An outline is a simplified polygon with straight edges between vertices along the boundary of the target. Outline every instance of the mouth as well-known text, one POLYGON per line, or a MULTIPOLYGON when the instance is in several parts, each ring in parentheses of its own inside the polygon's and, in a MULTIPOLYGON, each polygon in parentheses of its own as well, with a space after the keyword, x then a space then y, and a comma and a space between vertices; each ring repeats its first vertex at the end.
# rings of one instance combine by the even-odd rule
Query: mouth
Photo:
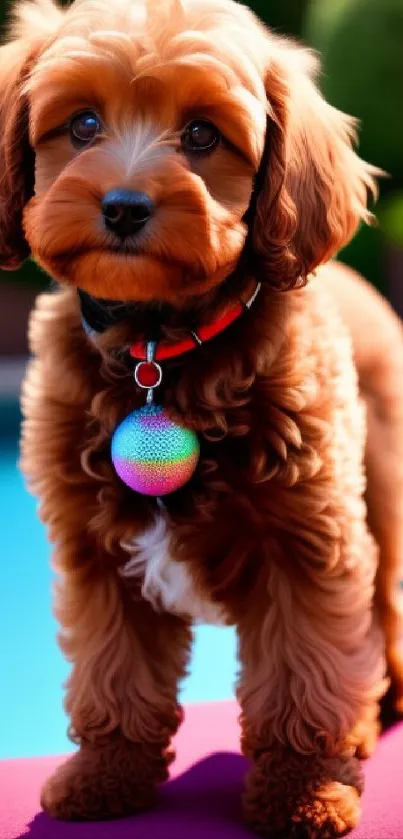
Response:
POLYGON ((64 251, 60 251, 53 256, 59 262, 76 259, 86 255, 95 254, 110 254, 117 258, 121 257, 126 258, 133 258, 147 255, 146 249, 137 244, 130 243, 112 244, 97 246, 84 245, 69 248, 64 251))
MULTIPOLYGON (((111 257, 116 261, 116 268, 120 264, 122 268, 132 265, 134 270, 136 261, 148 260, 150 264, 157 265, 163 270, 170 270, 174 268, 183 274, 185 272, 188 277, 192 276, 194 282, 204 283, 210 272, 201 266, 192 265, 183 259, 173 259, 170 255, 162 253, 155 254, 149 251, 144 245, 128 243, 118 244, 104 244, 95 246, 83 245, 57 252, 53 257, 54 261, 62 270, 67 266, 71 266, 79 262, 81 258, 94 257, 101 259, 102 256, 111 257)), ((236 263, 235 259, 229 266, 229 270, 233 270, 236 263)), ((228 266, 224 266, 228 274, 228 266)))
POLYGON ((145 255, 146 249, 138 243, 131 241, 126 241, 113 244, 109 244, 102 247, 101 250, 117 255, 132 256, 145 255))
POLYGON ((195 247, 189 254, 180 251, 174 255, 169 243, 126 240, 126 242, 116 242, 111 239, 91 240, 84 229, 82 240, 78 230, 75 242, 62 241, 58 250, 42 249, 41 243, 37 250, 32 249, 34 257, 50 275, 60 282, 84 291, 101 300, 108 302, 108 308, 114 312, 118 309, 120 317, 127 312, 130 317, 137 302, 153 306, 155 301, 171 304, 175 309, 185 309, 192 305, 194 299, 203 297, 223 283, 228 276, 234 272, 238 263, 239 253, 234 254, 233 259, 224 259, 226 253, 216 255, 214 251, 209 259, 200 257, 195 247))

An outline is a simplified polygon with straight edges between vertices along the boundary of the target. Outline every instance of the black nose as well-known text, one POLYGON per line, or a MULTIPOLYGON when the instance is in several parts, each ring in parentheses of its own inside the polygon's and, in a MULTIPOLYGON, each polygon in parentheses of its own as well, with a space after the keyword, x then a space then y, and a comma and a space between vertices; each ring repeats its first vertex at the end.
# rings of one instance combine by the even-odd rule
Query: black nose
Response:
POLYGON ((102 203, 102 210, 106 227, 117 236, 124 239, 138 232, 149 220, 153 213, 154 207, 153 203, 147 194, 123 189, 115 189, 108 192, 104 197, 102 203))

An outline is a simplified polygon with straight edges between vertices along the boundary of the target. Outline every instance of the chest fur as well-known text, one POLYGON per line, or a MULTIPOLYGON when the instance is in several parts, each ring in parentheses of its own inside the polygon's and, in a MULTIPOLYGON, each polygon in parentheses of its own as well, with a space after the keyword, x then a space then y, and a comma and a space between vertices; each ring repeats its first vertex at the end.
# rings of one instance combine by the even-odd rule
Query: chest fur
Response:
POLYGON ((221 625, 225 623, 225 612, 210 600, 200 589, 188 564, 176 560, 171 551, 172 536, 166 517, 161 512, 155 519, 152 525, 134 540, 124 545, 130 557, 122 570, 122 575, 127 578, 136 578, 141 580, 143 597, 150 602, 157 611, 165 611, 191 620, 196 623, 221 625))

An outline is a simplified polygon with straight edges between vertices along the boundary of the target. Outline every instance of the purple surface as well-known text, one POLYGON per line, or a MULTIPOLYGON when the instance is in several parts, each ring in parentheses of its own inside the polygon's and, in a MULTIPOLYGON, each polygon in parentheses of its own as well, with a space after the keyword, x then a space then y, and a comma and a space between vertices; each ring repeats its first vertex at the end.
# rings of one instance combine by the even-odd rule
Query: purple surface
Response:
MULTIPOLYGON (((16 831, 5 827, 0 839, 161 839, 251 839, 252 835, 242 824, 240 801, 247 762, 240 755, 227 750, 204 756, 210 730, 204 726, 189 728, 183 744, 193 756, 194 763, 161 789, 158 806, 151 812, 127 819, 99 823, 74 823, 56 822, 41 813, 24 821, 27 827, 16 831), (197 736, 197 743, 191 740, 197 736)), ((365 791, 362 803, 363 814, 359 827, 350 834, 350 839, 403 839, 403 723, 389 730, 380 740, 373 757, 365 765, 365 791)), ((44 761, 39 763, 35 774, 35 762, 27 761, 29 773, 24 775, 23 761, 10 761, 5 766, 1 794, 7 789, 7 778, 11 782, 3 800, 12 803, 14 790, 14 805, 25 798, 29 789, 29 777, 33 778, 36 784, 50 768, 44 761)), ((223 703, 222 714, 223 729, 227 719, 229 740, 237 734, 235 719, 230 718, 231 707, 223 703)), ((214 713, 219 721, 220 709, 214 708, 214 713)), ((11 815, 11 822, 15 821, 15 811, 11 815)), ((219 738, 219 729, 213 736, 219 738)))
POLYGON ((158 806, 152 812, 112 822, 80 823, 56 822, 42 813, 36 816, 27 829, 20 835, 20 839, 158 839, 162 837, 166 839, 222 839, 229 837, 233 839, 250 839, 251 835, 242 824, 240 801, 246 762, 241 756, 233 754, 215 754, 199 762, 182 775, 168 783, 161 789, 158 806))

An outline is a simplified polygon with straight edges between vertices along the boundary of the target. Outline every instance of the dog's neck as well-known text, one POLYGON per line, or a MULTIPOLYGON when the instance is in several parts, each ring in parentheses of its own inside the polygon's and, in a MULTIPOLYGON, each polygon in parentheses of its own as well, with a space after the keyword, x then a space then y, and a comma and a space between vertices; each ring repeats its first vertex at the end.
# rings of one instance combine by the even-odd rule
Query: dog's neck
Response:
POLYGON ((132 301, 127 302, 99 299, 82 290, 78 291, 83 327, 88 334, 99 335, 114 327, 124 324, 128 326, 133 340, 159 341, 168 338, 179 338, 190 332, 196 332, 199 327, 208 323, 216 317, 220 310, 231 306, 236 300, 247 298, 254 281, 246 278, 241 272, 236 271, 217 288, 201 297, 192 299, 185 307, 177 308, 173 305, 161 302, 143 303, 132 301))

